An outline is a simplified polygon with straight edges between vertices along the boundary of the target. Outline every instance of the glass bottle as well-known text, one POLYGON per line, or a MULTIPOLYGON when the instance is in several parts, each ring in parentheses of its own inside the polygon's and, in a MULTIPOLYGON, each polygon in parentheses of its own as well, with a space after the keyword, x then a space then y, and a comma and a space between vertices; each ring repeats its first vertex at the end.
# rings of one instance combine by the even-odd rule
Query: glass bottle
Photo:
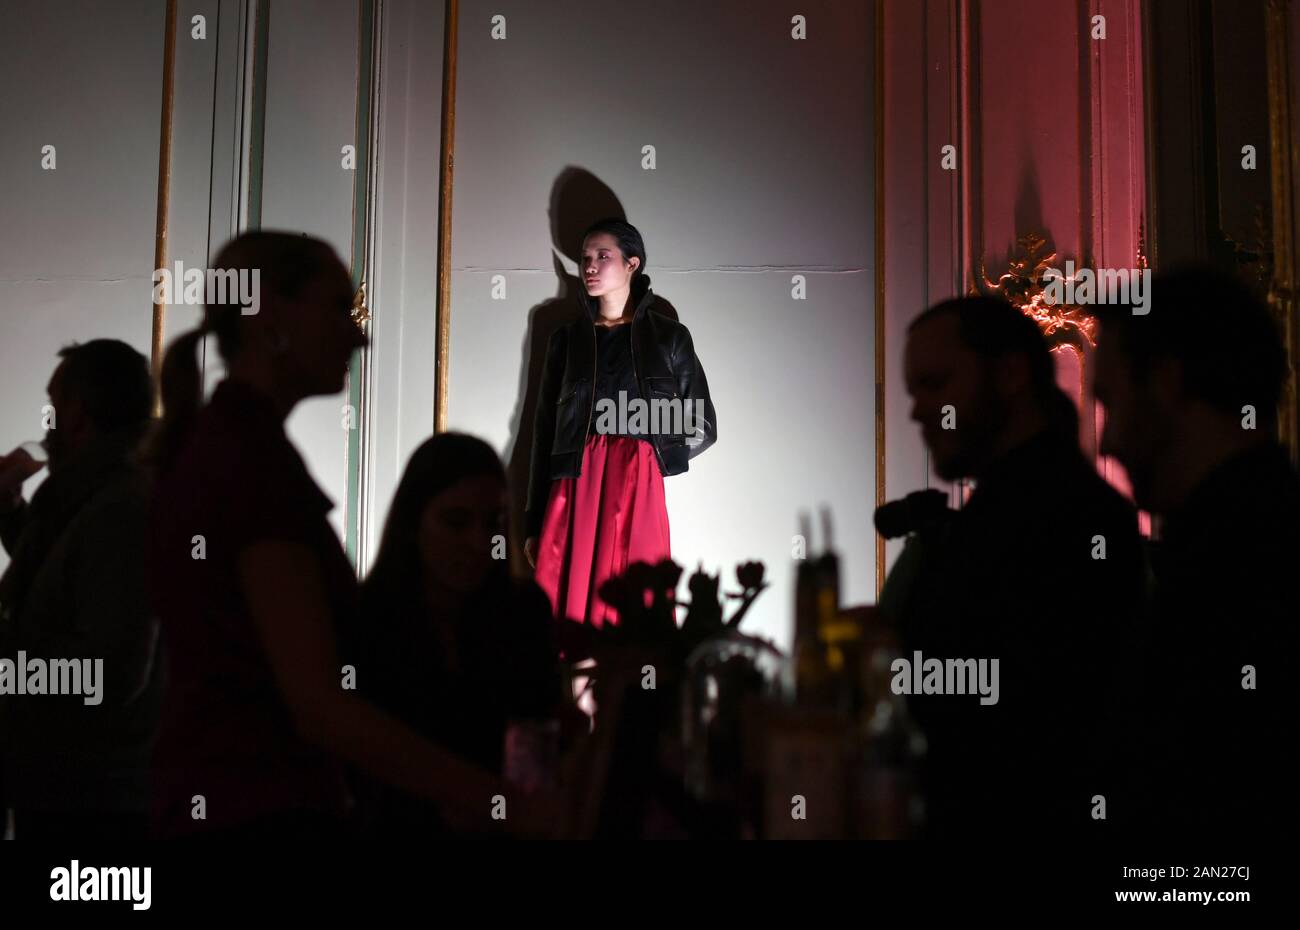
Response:
POLYGON ((878 627, 871 631, 869 648, 863 653, 865 703, 859 719, 857 736, 858 754, 855 770, 854 799, 857 834, 860 839, 905 839, 917 836, 924 821, 924 801, 919 780, 920 770, 926 751, 926 739, 908 710, 904 696, 893 691, 891 664, 902 654, 893 630, 878 627))

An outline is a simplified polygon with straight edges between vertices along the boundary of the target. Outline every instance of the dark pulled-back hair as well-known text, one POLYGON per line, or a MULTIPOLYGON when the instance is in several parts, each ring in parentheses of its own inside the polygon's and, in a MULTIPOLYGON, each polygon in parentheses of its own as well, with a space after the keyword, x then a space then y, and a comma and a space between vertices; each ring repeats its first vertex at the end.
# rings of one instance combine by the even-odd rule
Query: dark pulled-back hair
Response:
POLYGON ((1137 383, 1143 382, 1158 359, 1180 362, 1186 394, 1230 415, 1239 416, 1244 405, 1253 405, 1261 418, 1272 419, 1287 376, 1287 360, 1278 325, 1264 303, 1240 280, 1207 265, 1181 265, 1153 276, 1145 314, 1134 314, 1132 304, 1105 305, 1099 308, 1103 340, 1114 340, 1137 383))
POLYGON ((1022 312, 1001 298, 971 295, 945 300, 924 311, 909 325, 909 332, 926 321, 945 316, 955 317, 958 323, 959 337, 965 347, 983 359, 991 361, 1017 354, 1025 359, 1035 395, 1044 400, 1056 388, 1054 364, 1048 344, 1037 324, 1022 312))
POLYGON ((91 423, 102 433, 117 433, 134 444, 143 438, 150 424, 152 396, 152 385, 148 363, 142 354, 124 342, 114 339, 95 339, 82 344, 74 343, 60 350, 62 391, 78 400, 91 423))
MULTIPOLYGON (((446 431, 429 438, 412 454, 396 490, 382 535, 378 553, 365 581, 365 591, 368 603, 394 607, 413 592, 421 589, 421 567, 418 543, 419 526, 427 503, 440 493, 467 478, 491 476, 506 484, 506 474, 500 458, 492 447, 478 437, 446 431)), ((487 587, 500 591, 510 584, 509 558, 496 560, 487 587)))
POLYGON ((636 228, 621 218, 607 217, 592 224, 583 234, 583 240, 595 233, 609 233, 615 237, 625 260, 629 260, 635 256, 640 260, 632 279, 637 279, 646 269, 646 253, 642 236, 636 228))
MULTIPOLYGON (((215 335, 220 356, 229 363, 240 351, 242 307, 238 302, 238 288, 232 288, 226 303, 205 305, 201 326, 178 337, 169 348, 162 364, 160 386, 163 415, 150 455, 156 468, 164 472, 183 446, 202 402, 202 379, 197 356, 199 345, 208 333, 215 335)), ((331 247, 321 240, 301 234, 275 231, 254 231, 241 234, 221 248, 212 264, 213 271, 257 272, 262 299, 268 294, 286 298, 298 297, 308 284, 324 275, 338 259, 331 247)))
POLYGON ((920 314, 909 326, 909 332, 924 322, 945 316, 952 316, 957 320, 960 340, 964 346, 982 359, 990 362, 1016 354, 1025 359, 1030 379, 1030 389, 1055 431, 1064 438, 1077 441, 1079 422, 1078 410, 1070 398, 1056 383, 1054 362, 1049 345, 1038 325, 1024 313, 1001 298, 978 295, 970 295, 942 301, 920 314))

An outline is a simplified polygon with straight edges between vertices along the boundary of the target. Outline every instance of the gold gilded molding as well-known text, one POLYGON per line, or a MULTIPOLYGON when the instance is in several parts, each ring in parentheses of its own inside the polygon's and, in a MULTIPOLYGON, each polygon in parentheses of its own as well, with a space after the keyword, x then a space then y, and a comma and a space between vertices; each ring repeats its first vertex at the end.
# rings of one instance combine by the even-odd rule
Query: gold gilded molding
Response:
POLYGON ((1052 348, 1069 347, 1082 357, 1088 349, 1094 346, 1097 322, 1095 316, 1081 306, 1048 301, 1044 279, 1045 273, 1057 259, 1057 253, 1042 254, 1046 244, 1045 237, 1030 231, 1016 240, 1023 257, 1011 259, 1007 272, 1000 275, 996 283, 989 278, 981 258, 979 276, 975 278, 972 290, 982 295, 1002 298, 1030 317, 1040 328, 1052 348))
MULTIPOLYGON (((168 218, 170 201, 171 155, 173 128, 177 0, 168 0, 166 10, 164 48, 163 79, 160 126, 154 269, 166 268, 168 243, 168 218)), ((163 349, 166 304, 151 301, 151 374, 154 384, 153 415, 161 416, 161 397, 159 386, 163 349)))
POLYGON ((1279 439, 1288 449, 1294 462, 1300 465, 1300 414, 1297 403, 1297 371, 1300 358, 1300 335, 1297 331, 1296 271, 1297 267, 1295 216, 1296 179, 1300 172, 1300 154, 1292 140, 1293 116, 1288 21, 1290 0, 1267 0, 1265 26, 1272 185, 1272 238, 1274 265, 1267 298, 1281 329, 1287 351, 1289 376, 1279 406, 1278 428, 1279 439))
POLYGON ((365 292, 366 284, 363 280, 355 294, 352 303, 350 315, 353 323, 362 330, 371 317, 370 309, 366 306, 366 296, 365 292))
POLYGON ((452 186, 454 170, 454 135, 456 88, 456 58, 458 31, 458 0, 447 0, 444 33, 444 57, 439 212, 438 277, 437 287, 435 368, 435 432, 444 432, 447 427, 447 402, 450 313, 450 261, 452 206, 452 186))

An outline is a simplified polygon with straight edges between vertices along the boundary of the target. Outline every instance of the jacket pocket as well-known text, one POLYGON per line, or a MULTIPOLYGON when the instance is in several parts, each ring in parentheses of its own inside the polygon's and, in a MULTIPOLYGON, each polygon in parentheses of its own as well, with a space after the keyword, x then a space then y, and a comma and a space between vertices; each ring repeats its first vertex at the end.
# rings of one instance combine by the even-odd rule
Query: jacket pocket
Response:
POLYGON ((675 378, 657 376, 644 378, 644 382, 648 393, 651 398, 657 398, 670 399, 678 396, 675 378))
POLYGON ((676 379, 669 377, 651 377, 645 379, 646 399, 651 405, 651 422, 657 426, 657 440, 662 449, 686 443, 686 438, 684 432, 677 431, 686 429, 686 400, 678 393, 676 379))
POLYGON ((551 452, 555 454, 567 454, 582 447, 586 437, 581 435, 585 427, 586 417, 584 382, 576 382, 562 386, 555 404, 555 427, 551 452))

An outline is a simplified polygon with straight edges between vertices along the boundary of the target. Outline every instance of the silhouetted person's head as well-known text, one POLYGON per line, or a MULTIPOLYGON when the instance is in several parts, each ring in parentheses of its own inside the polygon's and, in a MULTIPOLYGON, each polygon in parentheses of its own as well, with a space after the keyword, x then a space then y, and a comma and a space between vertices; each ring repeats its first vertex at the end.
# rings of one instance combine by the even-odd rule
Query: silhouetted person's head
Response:
POLYGON ((1053 358, 1038 326, 1023 313, 999 298, 963 297, 939 303, 921 314, 909 327, 904 360, 906 389, 913 400, 911 418, 920 425, 937 474, 946 480, 977 476, 990 464, 1022 442, 1049 427, 1077 438, 1077 414, 1071 401, 1056 385, 1053 358))
POLYGON ((158 453, 165 464, 179 448, 202 399, 202 385, 196 355, 199 344, 208 333, 216 335, 218 349, 231 375, 256 386, 272 397, 283 414, 305 397, 337 393, 344 386, 350 353, 366 344, 365 337, 351 319, 353 291, 348 271, 330 246, 320 240, 293 233, 260 231, 243 234, 223 246, 213 263, 215 273, 232 276, 224 300, 214 301, 210 292, 201 327, 177 339, 166 354, 162 374, 164 422, 158 453), (250 283, 256 294, 256 313, 239 302, 250 283))
POLYGON ((595 298, 627 286, 643 273, 646 260, 644 242, 638 230, 627 222, 616 218, 606 218, 595 223, 585 231, 579 265, 579 274, 588 295, 595 298))
POLYGON ((44 441, 52 473, 101 436, 117 436, 134 447, 142 439, 150 423, 152 388, 148 364, 143 355, 125 343, 115 339, 98 339, 69 346, 58 352, 61 359, 46 388, 55 415, 44 441))
POLYGON ((1127 470, 1138 505, 1158 513, 1177 506, 1213 466, 1246 447, 1269 438, 1286 373, 1286 357, 1276 325, 1266 306, 1236 279, 1207 267, 1185 267, 1154 276, 1147 315, 1133 315, 1131 307, 1116 305, 1099 307, 1100 329, 1094 367, 1096 396, 1106 415, 1100 451, 1117 458, 1127 470))
POLYGON ((504 469, 495 451, 481 439, 460 433, 441 433, 429 439, 416 450, 407 465, 394 496, 376 560, 366 582, 389 598, 419 592, 432 604, 454 607, 492 585, 505 586, 510 575, 507 545, 507 485, 504 469))

